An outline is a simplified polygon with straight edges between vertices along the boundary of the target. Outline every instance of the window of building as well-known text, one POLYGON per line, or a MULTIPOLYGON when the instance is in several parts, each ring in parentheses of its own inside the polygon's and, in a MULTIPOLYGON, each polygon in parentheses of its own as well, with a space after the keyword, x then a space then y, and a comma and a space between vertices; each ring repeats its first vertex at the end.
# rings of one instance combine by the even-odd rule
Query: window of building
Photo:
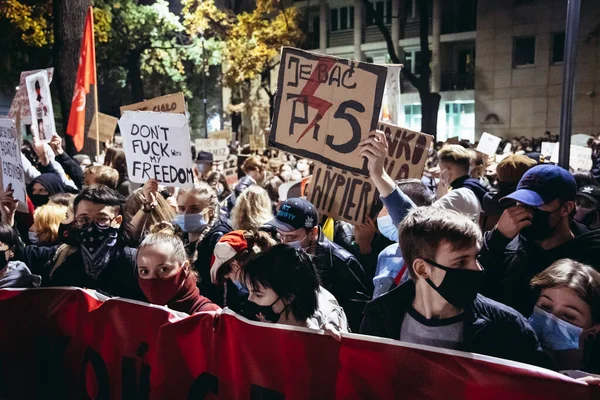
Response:
POLYGON ((344 30, 348 29, 348 16, 347 7, 343 7, 341 8, 340 9, 340 30, 344 30))
POLYGON ((339 28, 338 19, 339 10, 337 9, 331 9, 330 12, 330 30, 333 31, 331 32, 338 31, 339 28))
POLYGON ((405 120, 404 123, 407 128, 413 130, 420 131, 421 127, 421 122, 422 118, 421 111, 421 104, 413 104, 409 105, 404 105, 404 116, 405 120))
POLYGON ((515 67, 531 65, 535 65, 535 48, 536 40, 534 35, 530 37, 526 37, 514 38, 513 43, 513 66, 515 67))
POLYGON ((565 32, 560 32, 558 33, 552 33, 552 46, 551 63, 553 64, 562 63, 564 60, 565 38, 565 32))
POLYGON ((349 17, 348 15, 349 23, 349 27, 350 29, 354 29, 354 7, 352 6, 350 7, 349 7, 348 11, 349 17))
POLYGON ((374 11, 374 13, 367 9, 367 16, 366 21, 368 26, 375 25, 378 19, 382 19, 385 24, 391 24, 392 14, 392 5, 391 0, 387 0, 385 1, 378 1, 372 2, 374 11))
POLYGON ((445 105, 445 128, 446 138, 457 137, 461 140, 466 139, 474 143, 475 125, 475 110, 473 101, 465 101, 461 102, 447 102, 445 105))
MULTIPOLYGON (((388 0, 386 2, 386 19, 385 17, 386 24, 391 24, 392 18, 392 1, 388 0)), ((394 0, 396 1, 398 0, 394 0)))

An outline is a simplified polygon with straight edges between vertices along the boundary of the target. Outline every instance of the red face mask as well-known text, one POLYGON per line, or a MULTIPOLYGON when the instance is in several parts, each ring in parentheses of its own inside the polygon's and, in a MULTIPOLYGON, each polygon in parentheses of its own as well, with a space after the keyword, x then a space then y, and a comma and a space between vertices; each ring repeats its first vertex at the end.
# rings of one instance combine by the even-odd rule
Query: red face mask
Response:
POLYGON ((167 305, 175 296, 182 286, 186 278, 186 272, 184 268, 181 268, 177 274, 163 279, 143 279, 138 276, 138 283, 149 302, 159 305, 167 305))

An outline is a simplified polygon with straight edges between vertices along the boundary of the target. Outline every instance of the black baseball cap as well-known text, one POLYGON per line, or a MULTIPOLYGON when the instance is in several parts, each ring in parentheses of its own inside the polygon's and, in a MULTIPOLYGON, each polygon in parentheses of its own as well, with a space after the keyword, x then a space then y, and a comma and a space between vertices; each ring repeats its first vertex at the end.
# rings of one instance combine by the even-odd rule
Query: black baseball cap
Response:
POLYGON ((501 201, 508 199, 516 201, 531 207, 538 207, 551 202, 556 199, 560 199, 570 201, 575 200, 577 192, 577 185, 573 176, 566 170, 556 165, 542 164, 531 168, 525 173, 519 182, 516 191, 509 195, 501 199, 501 201))
POLYGON ((600 187, 595 185, 585 185, 577 192, 577 196, 579 196, 583 197, 587 199, 591 202, 596 205, 600 204, 600 187))
POLYGON ((210 152, 203 151, 199 151, 197 155, 196 162, 203 162, 212 163, 213 161, 213 154, 210 152))
POLYGON ((280 208, 275 218, 266 224, 272 226, 281 231, 286 232, 292 232, 302 228, 311 229, 318 225, 318 214, 314 206, 307 200, 300 198, 290 198, 283 203, 280 208))

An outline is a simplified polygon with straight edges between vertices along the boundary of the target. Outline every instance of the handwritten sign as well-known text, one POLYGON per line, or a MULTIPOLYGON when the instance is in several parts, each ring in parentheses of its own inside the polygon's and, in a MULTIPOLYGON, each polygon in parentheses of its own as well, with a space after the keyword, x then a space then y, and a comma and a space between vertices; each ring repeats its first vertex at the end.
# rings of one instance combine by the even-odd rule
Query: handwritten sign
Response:
MULTIPOLYGON (((592 157, 592 150, 591 148, 573 145, 570 146, 569 166, 575 171, 580 170, 584 171, 588 171, 592 168, 593 164, 592 157)), ((559 160, 560 143, 555 143, 556 146, 553 148, 553 152, 551 157, 551 161, 558 164, 559 160)))
POLYGON ((195 142, 196 149, 199 151, 204 151, 212 153, 214 161, 225 161, 229 154, 229 148, 225 139, 196 139, 195 142))
POLYGON ((180 113, 184 114, 186 112, 185 99, 183 93, 174 94, 163 96, 137 103, 121 107, 120 108, 121 115, 123 115, 125 111, 148 111, 172 113, 180 113))
POLYGON ((54 117, 52 102, 49 86, 48 75, 46 71, 42 71, 25 77, 25 81, 28 95, 32 121, 31 126, 31 131, 34 137, 41 142, 49 142, 51 138, 56 131, 54 117))
POLYGON ((478 145, 476 149, 479 152, 487 155, 492 158, 495 154, 500 144, 502 139, 496 136, 490 134, 486 132, 484 132, 481 137, 478 145))
POLYGON ((31 124, 31 112, 25 78, 36 73, 46 71, 49 84, 52 82, 53 72, 54 68, 49 68, 45 70, 44 69, 29 71, 25 71, 21 72, 19 86, 15 96, 12 102, 8 113, 8 117, 16 121, 18 126, 19 122, 26 124, 31 124))
MULTIPOLYGON (((99 112, 99 141, 103 143, 107 143, 112 141, 114 136, 115 131, 118 123, 118 118, 113 117, 99 112)), ((92 122, 89 129, 88 137, 96 140, 96 120, 97 116, 95 113, 92 122)))
POLYGON ((251 134, 250 137, 250 150, 253 151, 258 151, 263 150, 266 148, 265 143, 265 136, 261 134, 251 134))
MULTIPOLYGON (((379 195, 373 183, 369 178, 337 168, 318 163, 315 168, 309 189, 308 198, 320 213, 355 224, 365 224, 367 215, 373 217, 374 212, 373 207, 379 195)), ((433 137, 428 135, 380 122, 378 129, 384 131, 388 141, 388 154, 385 160, 385 168, 388 174, 395 180, 414 178, 421 178, 428 156, 428 150, 433 137)))
MULTIPOLYGON (((559 145, 558 144, 557 142, 542 142, 541 147, 541 152, 544 157, 549 160, 551 159, 554 153, 555 148, 559 145)), ((558 159, 558 151, 556 155, 558 159)))
POLYGON ((150 179, 155 179, 168 186, 187 187, 192 187, 194 182, 193 163, 190 142, 189 129, 186 114, 160 113, 145 111, 136 112, 132 111, 126 111, 118 122, 123 140, 123 144, 126 155, 129 177, 132 182, 143 183, 150 179))
POLYGON ((269 140, 269 146, 353 172, 368 175, 366 161, 359 156, 358 143, 367 137, 370 131, 376 128, 381 106, 387 72, 385 67, 326 56, 318 55, 296 49, 284 47, 282 50, 275 102, 275 110, 269 140))
POLYGON ((14 192, 14 196, 21 204, 26 205, 26 186, 20 151, 19 139, 14 122, 10 119, 0 119, 0 156, 2 172, 1 177, 2 188, 4 192, 10 183, 14 192))

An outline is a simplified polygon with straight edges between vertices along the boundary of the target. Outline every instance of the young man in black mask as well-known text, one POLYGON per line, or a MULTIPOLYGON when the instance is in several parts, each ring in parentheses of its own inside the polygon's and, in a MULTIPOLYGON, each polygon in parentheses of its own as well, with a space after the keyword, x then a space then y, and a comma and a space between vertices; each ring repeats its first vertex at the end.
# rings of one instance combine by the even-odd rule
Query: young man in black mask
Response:
POLYGON ((369 303, 366 307, 360 333, 369 335, 389 338, 413 343, 478 353, 538 365, 543 364, 544 358, 535 334, 525 318, 510 308, 477 294, 480 285, 484 278, 484 272, 477 260, 482 238, 479 228, 471 219, 454 211, 431 207, 421 207, 408 214, 399 225, 399 244, 410 275, 410 280, 369 303))
MULTIPOLYGON (((74 286, 95 289, 108 295, 144 300, 145 298, 137 282, 135 249, 126 246, 132 237, 129 226, 123 219, 123 206, 125 199, 116 192, 104 185, 94 185, 84 189, 74 200, 74 220, 68 235, 60 235, 60 239, 67 238, 62 245, 53 247, 21 246, 15 250, 15 259, 22 261, 36 274, 42 275, 42 286, 74 286)), ((3 221, 12 224, 16 204, 12 199, 12 206, 9 197, 4 196, 1 206, 3 221)))
POLYGON ((528 170, 519 182, 516 191, 506 197, 501 201, 512 201, 514 206, 504 211, 495 228, 491 231, 486 233, 482 250, 480 254, 480 260, 486 272, 486 278, 481 293, 514 308, 526 316, 531 315, 537 296, 529 283, 532 277, 541 272, 558 259, 569 258, 600 269, 600 231, 589 232, 586 227, 573 221, 576 210, 576 199, 577 189, 575 180, 569 172, 557 166, 551 165, 539 165, 528 170))

